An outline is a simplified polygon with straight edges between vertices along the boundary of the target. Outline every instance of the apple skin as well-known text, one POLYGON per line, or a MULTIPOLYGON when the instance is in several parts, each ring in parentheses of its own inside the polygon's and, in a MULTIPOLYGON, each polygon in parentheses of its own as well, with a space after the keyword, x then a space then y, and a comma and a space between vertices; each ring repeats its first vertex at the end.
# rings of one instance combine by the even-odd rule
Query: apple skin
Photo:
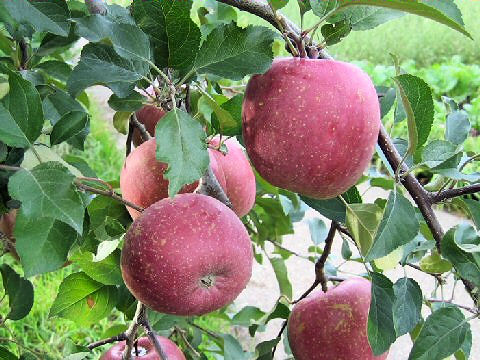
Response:
POLYGON ((374 356, 367 338, 367 325, 371 296, 371 284, 368 280, 361 278, 352 278, 325 292, 318 290, 296 304, 293 309, 288 322, 288 339, 293 354, 296 360, 349 360, 353 359, 370 360, 385 360, 389 352, 378 356, 374 356))
MULTIPOLYGON (((209 149, 210 159, 215 159, 218 164, 218 170, 213 169, 217 179, 224 177, 226 186, 221 185, 232 204, 234 212, 240 217, 246 215, 252 208, 255 202, 256 190, 256 185, 255 176, 248 160, 241 146, 235 138, 230 138, 224 142, 229 152, 225 155, 220 152, 213 149, 209 149)), ((217 147, 219 143, 219 138, 215 138, 209 143, 217 147)))
MULTIPOLYGON (((155 139, 151 139, 139 146, 129 154, 122 169, 120 177, 120 187, 124 199, 145 208, 162 199, 168 197, 168 180, 164 179, 163 175, 167 168, 167 164, 159 162, 156 158, 156 144, 155 139)), ((220 185, 232 203, 234 210, 240 218, 248 213, 254 205, 256 192, 255 176, 249 162, 240 145, 234 138, 225 141, 229 152, 225 155, 215 149, 209 149, 210 165, 220 185)), ((182 188, 180 193, 194 192, 198 185, 198 181, 182 188)), ((141 214, 132 208, 126 207, 132 217, 135 219, 141 214)), ((218 145, 218 139, 213 139, 211 144, 218 145)))
MULTIPOLYGON (((131 152, 126 159, 120 175, 120 186, 122 193, 122 197, 126 200, 145 208, 159 200, 168 197, 168 180, 164 179, 163 175, 167 168, 166 164, 156 160, 155 151, 156 153, 156 143, 154 138, 145 142, 131 152)), ((199 183, 194 183, 183 187, 179 192, 193 192, 199 183)), ((137 210, 127 207, 132 218, 135 219, 141 214, 137 210)))
MULTIPOLYGON (((155 127, 158 122, 166 113, 164 110, 154 105, 146 105, 136 112, 137 120, 144 125, 148 133, 153 137, 155 134, 155 127)), ((133 142, 135 146, 141 145, 144 141, 139 130, 136 127, 133 132, 133 142)))
MULTIPOLYGON (((186 360, 185 356, 177 346, 177 345, 167 338, 159 336, 156 336, 165 353, 169 360, 186 360)), ((145 360, 161 360, 150 341, 147 337, 143 337, 138 339, 138 343, 139 351, 142 347, 146 352, 146 354, 138 356, 132 356, 132 359, 145 360)), ((127 343, 124 341, 118 343, 110 348, 105 354, 103 354, 100 360, 122 360, 123 352, 127 343)))
POLYGON ((256 75, 251 78, 247 86, 242 109, 244 142, 250 159, 260 175, 272 184, 313 198, 322 199, 332 198, 344 192, 354 185, 368 166, 374 152, 380 125, 380 110, 375 88, 367 74, 354 65, 338 61, 290 58, 274 60, 271 68, 264 75, 256 75))
POLYGON ((233 301, 248 283, 252 270, 253 253, 248 233, 240 220, 232 210, 214 198, 198 194, 181 194, 157 202, 145 210, 140 217, 136 219, 126 234, 121 259, 121 269, 125 284, 137 299, 152 309, 163 313, 187 316, 202 315, 223 307, 233 301))

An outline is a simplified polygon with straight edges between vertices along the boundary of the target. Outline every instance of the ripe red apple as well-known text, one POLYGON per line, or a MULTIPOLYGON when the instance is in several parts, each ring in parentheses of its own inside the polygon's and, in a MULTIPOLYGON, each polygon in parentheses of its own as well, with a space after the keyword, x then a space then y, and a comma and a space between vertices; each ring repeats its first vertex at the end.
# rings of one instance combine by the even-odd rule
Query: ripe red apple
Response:
POLYGON ((325 293, 320 290, 313 293, 295 305, 288 321, 288 337, 289 343, 296 360, 324 360, 341 359, 382 360, 386 359, 388 353, 378 356, 374 356, 367 338, 367 323, 371 297, 371 284, 368 280, 361 278, 352 278, 329 290, 325 293))
POLYGON ((253 255, 249 237, 242 223, 233 211, 214 198, 198 194, 181 194, 174 197, 161 200, 149 207, 134 222, 126 234, 121 259, 122 274, 126 285, 137 299, 154 310, 164 313, 189 316, 207 314, 232 302, 245 287, 251 276, 253 255))
MULTIPOLYGON (((132 353, 132 359, 145 360, 160 360, 160 356, 156 352, 153 346, 147 337, 138 338, 138 356, 135 356, 135 349, 132 353)), ((162 348, 169 360, 186 360, 185 356, 177 346, 172 341, 165 337, 157 336, 157 338, 162 348)), ((126 341, 118 343, 109 349, 99 360, 123 360, 123 352, 126 345, 126 341)))
MULTIPOLYGON (((167 168, 166 164, 157 161, 155 156, 156 146, 155 139, 150 139, 132 151, 127 158, 121 172, 120 179, 120 186, 123 198, 145 208, 162 199, 168 197, 168 181, 162 177, 167 168)), ((226 143, 229 152, 225 155, 215 149, 209 149, 210 164, 217 179, 231 201, 235 212, 241 217, 250 211, 254 204, 256 191, 255 184, 255 177, 248 161, 241 147, 235 139, 229 139, 226 143)), ((179 193, 192 192, 197 188, 198 182, 184 186, 179 193)), ((129 207, 127 208, 133 219, 139 217, 139 212, 129 207)), ((211 143, 218 144, 218 140, 213 139, 211 143)))
MULTIPOLYGON (((235 138, 230 138, 224 142, 229 151, 225 155, 221 152, 213 149, 209 149, 210 155, 210 160, 215 159, 218 164, 218 170, 214 172, 218 179, 224 177, 226 186, 222 186, 232 204, 234 212, 240 217, 246 215, 251 209, 255 203, 256 189, 255 175, 247 158, 241 146, 235 138)), ((219 143, 219 138, 214 138, 210 143, 217 147, 219 143)))
POLYGON ((354 185, 368 165, 372 157, 379 132, 380 120, 379 104, 375 89, 368 75, 354 65, 338 61, 291 58, 274 60, 271 68, 264 75, 256 75, 251 78, 246 89, 243 106, 243 135, 248 155, 254 166, 261 176, 274 185, 315 198, 322 199, 335 197, 354 185))
MULTIPOLYGON (((136 112, 137 120, 144 125, 147 131, 151 136, 155 136, 155 127, 158 122, 166 113, 163 109, 158 107, 154 105, 146 105, 136 112)), ((144 142, 140 132, 136 127, 133 132, 133 142, 135 146, 139 146, 144 142)))

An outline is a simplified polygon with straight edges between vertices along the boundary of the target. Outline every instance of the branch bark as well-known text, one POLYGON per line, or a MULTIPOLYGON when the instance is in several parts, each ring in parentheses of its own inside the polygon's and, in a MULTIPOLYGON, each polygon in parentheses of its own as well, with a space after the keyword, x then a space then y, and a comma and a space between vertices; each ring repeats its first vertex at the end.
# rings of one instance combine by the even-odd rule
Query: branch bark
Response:
POLYGON ((442 191, 439 193, 434 193, 430 195, 432 203, 438 203, 443 201, 449 199, 461 196, 463 195, 472 194, 479 192, 480 192, 480 184, 475 184, 471 185, 459 188, 450 189, 442 191))
POLYGON ((107 12, 107 8, 103 0, 85 0, 85 5, 86 3, 87 8, 91 14, 96 14, 105 15, 107 12))
POLYGON ((205 195, 210 196, 218 200, 227 206, 227 207, 231 208, 233 207, 231 202, 225 193, 223 189, 219 183, 212 169, 211 165, 209 165, 205 174, 201 179, 195 193, 201 194, 205 195))
POLYGON ((88 345, 87 346, 88 349, 91 350, 100 346, 116 342, 123 341, 127 340, 127 337, 125 333, 121 333, 121 334, 116 335, 109 338, 97 341, 92 343, 88 345))
POLYGON ((151 137, 147 130, 146 129, 145 125, 140 122, 137 117, 135 113, 134 112, 131 116, 130 121, 134 126, 135 127, 139 130, 141 137, 143 141, 147 141, 151 139, 151 137))

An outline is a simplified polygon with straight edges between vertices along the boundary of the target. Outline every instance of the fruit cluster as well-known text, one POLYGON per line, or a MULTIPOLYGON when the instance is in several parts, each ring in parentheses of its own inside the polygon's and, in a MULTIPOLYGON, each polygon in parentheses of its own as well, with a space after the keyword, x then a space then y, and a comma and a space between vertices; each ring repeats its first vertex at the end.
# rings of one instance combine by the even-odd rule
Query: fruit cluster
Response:
MULTIPOLYGON (((125 283, 135 297, 152 309, 164 313, 189 316, 206 314, 225 306, 234 300, 247 284, 252 272, 252 248, 248 234, 240 218, 250 211, 255 201, 255 175, 241 146, 234 138, 221 143, 221 138, 213 138, 209 144, 210 165, 220 185, 232 204, 232 210, 214 198, 194 192, 199 183, 188 184, 173 198, 168 198, 168 182, 163 176, 168 166, 157 161, 155 155, 157 145, 154 138, 143 142, 139 133, 134 133, 134 142, 137 147, 126 159, 120 181, 122 197, 146 209, 143 213, 128 208, 134 222, 126 234, 121 260, 122 273, 125 283), (219 150, 222 144, 227 147, 226 155, 219 150)), ((253 76, 248 83, 243 104, 243 138, 250 161, 261 176, 276 186, 318 199, 334 198, 354 185, 368 165, 373 155, 380 123, 379 105, 375 89, 369 77, 354 65, 336 61, 291 58, 276 60, 266 74, 253 76)), ((313 293, 294 307, 289 323, 289 341, 296 359, 378 359, 385 359, 386 354, 374 358, 367 339, 366 330, 370 296, 370 282, 359 278, 346 281, 331 291, 313 293)), ((153 137, 156 124, 166 112, 161 109, 149 105, 137 112, 137 117, 153 137)), ((118 344, 102 359, 117 359, 126 344, 118 344)), ((148 340, 140 339, 146 354, 137 358, 147 359, 151 350, 148 340)), ((172 350, 170 359, 185 359, 177 350, 172 350)), ((165 348, 173 346, 162 338, 165 348)))

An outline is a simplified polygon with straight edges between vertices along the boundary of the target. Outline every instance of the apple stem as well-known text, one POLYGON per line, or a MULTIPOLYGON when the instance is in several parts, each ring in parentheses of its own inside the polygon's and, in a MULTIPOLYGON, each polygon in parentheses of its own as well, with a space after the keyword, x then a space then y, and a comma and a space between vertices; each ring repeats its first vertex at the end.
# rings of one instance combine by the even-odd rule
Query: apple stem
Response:
POLYGON ((146 128, 138 119, 135 113, 135 112, 131 114, 130 121, 130 122, 138 129, 141 135, 141 137, 143 141, 147 141, 151 139, 151 137, 146 128))
POLYGON ((227 206, 227 207, 232 208, 232 204, 219 183, 213 171, 211 166, 209 165, 204 176, 201 179, 195 193, 210 196, 218 200, 227 206))
POLYGON ((154 347, 161 360, 169 360, 159 341, 157 336, 153 330, 148 320, 147 310, 145 305, 144 305, 139 302, 140 311, 138 317, 135 319, 137 324, 142 326, 145 330, 147 336, 154 347))
POLYGON ((111 337, 94 342, 86 346, 90 350, 91 350, 100 346, 116 342, 128 340, 126 335, 125 332, 123 332, 119 334, 111 337))

